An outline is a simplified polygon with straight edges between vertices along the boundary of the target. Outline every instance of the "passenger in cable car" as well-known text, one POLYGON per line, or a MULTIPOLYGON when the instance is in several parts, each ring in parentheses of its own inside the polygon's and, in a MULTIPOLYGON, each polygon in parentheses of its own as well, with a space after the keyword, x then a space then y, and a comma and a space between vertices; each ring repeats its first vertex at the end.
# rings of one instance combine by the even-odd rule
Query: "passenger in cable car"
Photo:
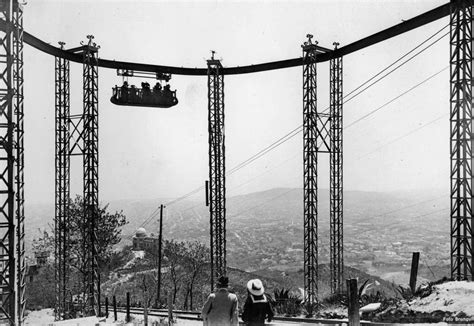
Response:
POLYGON ((168 83, 167 86, 166 84, 164 88, 163 92, 164 90, 164 95, 168 97, 171 95, 172 91, 170 90, 170 86, 168 83))
POLYGON ((142 82, 141 85, 143 90, 150 90, 150 84, 147 82, 142 82))
POLYGON ((158 81, 153 88, 153 92, 158 95, 160 94, 162 87, 160 83, 158 81))
POLYGON ((153 100, 150 88, 150 84, 147 82, 142 82, 142 102, 145 103, 149 103, 153 102, 153 100))
POLYGON ((136 102, 138 100, 138 96, 137 89, 135 85, 131 85, 130 92, 130 98, 131 102, 136 102))
POLYGON ((128 100, 128 91, 129 93, 128 86, 128 82, 126 81, 125 80, 122 86, 121 85, 120 101, 125 102, 129 101, 128 100))
POLYGON ((141 82, 141 88, 138 88, 134 85, 129 86, 128 82, 124 81, 122 86, 115 86, 113 89, 113 94, 111 98, 111 102, 118 105, 146 106, 168 108, 177 104, 178 100, 176 97, 176 90, 172 91, 169 84, 166 84, 163 88, 161 83, 157 82, 153 87, 153 89, 150 88, 150 84, 147 82, 141 82))

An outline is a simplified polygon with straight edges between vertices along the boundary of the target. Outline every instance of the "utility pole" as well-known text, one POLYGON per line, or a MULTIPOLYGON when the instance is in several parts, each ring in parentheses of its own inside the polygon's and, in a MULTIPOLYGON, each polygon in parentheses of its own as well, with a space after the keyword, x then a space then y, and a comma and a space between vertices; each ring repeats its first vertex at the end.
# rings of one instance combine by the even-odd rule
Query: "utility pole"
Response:
POLYGON ((159 228, 158 249, 158 258, 157 279, 157 288, 156 303, 156 307, 159 308, 159 304, 161 285, 161 271, 162 251, 162 236, 163 216, 163 211, 164 205, 160 205, 160 217, 159 228))

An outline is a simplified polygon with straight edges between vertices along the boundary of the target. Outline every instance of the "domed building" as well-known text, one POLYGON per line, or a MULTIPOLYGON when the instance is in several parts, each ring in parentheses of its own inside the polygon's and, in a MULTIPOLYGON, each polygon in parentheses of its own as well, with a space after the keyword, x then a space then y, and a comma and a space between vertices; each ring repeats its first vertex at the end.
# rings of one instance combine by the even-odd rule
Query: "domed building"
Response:
POLYGON ((136 230, 135 236, 134 234, 133 239, 133 250, 141 251, 142 250, 157 248, 158 244, 158 238, 153 236, 153 234, 150 235, 152 236, 148 236, 146 230, 142 227, 141 227, 136 230))
POLYGON ((145 237, 147 236, 145 228, 141 227, 136 230, 135 237, 139 237, 140 238, 145 237))

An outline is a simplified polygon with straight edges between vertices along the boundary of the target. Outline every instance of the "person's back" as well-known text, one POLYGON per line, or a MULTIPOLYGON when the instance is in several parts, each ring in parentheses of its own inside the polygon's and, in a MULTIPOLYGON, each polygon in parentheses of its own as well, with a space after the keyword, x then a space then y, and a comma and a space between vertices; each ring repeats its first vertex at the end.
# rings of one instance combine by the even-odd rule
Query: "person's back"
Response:
POLYGON ((265 294, 261 296, 254 296, 250 294, 245 303, 242 318, 249 326, 258 325, 264 325, 266 317, 271 320, 273 317, 273 311, 269 302, 265 294))
POLYGON ((201 316, 203 319, 204 325, 211 326, 227 326, 238 325, 238 300, 236 295, 229 292, 227 288, 228 280, 225 276, 225 280, 221 277, 218 284, 218 288, 215 293, 210 294, 202 310, 201 316))
POLYGON ((271 304, 268 299, 264 292, 264 288, 262 283, 259 279, 255 279, 249 281, 247 285, 248 292, 248 296, 244 306, 242 317, 243 321, 246 322, 246 325, 253 326, 264 325, 267 318, 269 322, 273 319, 274 313, 271 304))

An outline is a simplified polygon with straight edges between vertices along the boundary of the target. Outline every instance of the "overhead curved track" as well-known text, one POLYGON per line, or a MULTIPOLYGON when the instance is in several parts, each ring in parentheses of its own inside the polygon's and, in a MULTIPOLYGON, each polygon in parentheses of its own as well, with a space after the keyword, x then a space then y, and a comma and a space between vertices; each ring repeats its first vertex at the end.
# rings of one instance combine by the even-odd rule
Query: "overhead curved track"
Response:
MULTIPOLYGON (((324 62, 336 57, 340 57, 357 51, 386 40, 442 18, 450 14, 451 5, 448 3, 434 9, 374 34, 333 51, 319 54, 317 57, 317 62, 324 62)), ((99 67, 115 69, 122 69, 138 71, 170 73, 176 75, 207 76, 207 68, 192 68, 147 64, 103 59, 99 59, 98 63, 99 67)), ((231 75, 253 73, 299 66, 303 64, 302 58, 290 59, 245 66, 231 67, 225 67, 221 70, 224 75, 231 75)), ((82 63, 83 59, 81 54, 73 53, 53 46, 39 39, 25 31, 23 35, 25 43, 45 53, 58 57, 64 58, 73 62, 82 63)), ((0 20, 0 29, 5 30, 6 25, 5 21, 0 20)), ((463 0, 473 6, 474 0, 463 0)))

